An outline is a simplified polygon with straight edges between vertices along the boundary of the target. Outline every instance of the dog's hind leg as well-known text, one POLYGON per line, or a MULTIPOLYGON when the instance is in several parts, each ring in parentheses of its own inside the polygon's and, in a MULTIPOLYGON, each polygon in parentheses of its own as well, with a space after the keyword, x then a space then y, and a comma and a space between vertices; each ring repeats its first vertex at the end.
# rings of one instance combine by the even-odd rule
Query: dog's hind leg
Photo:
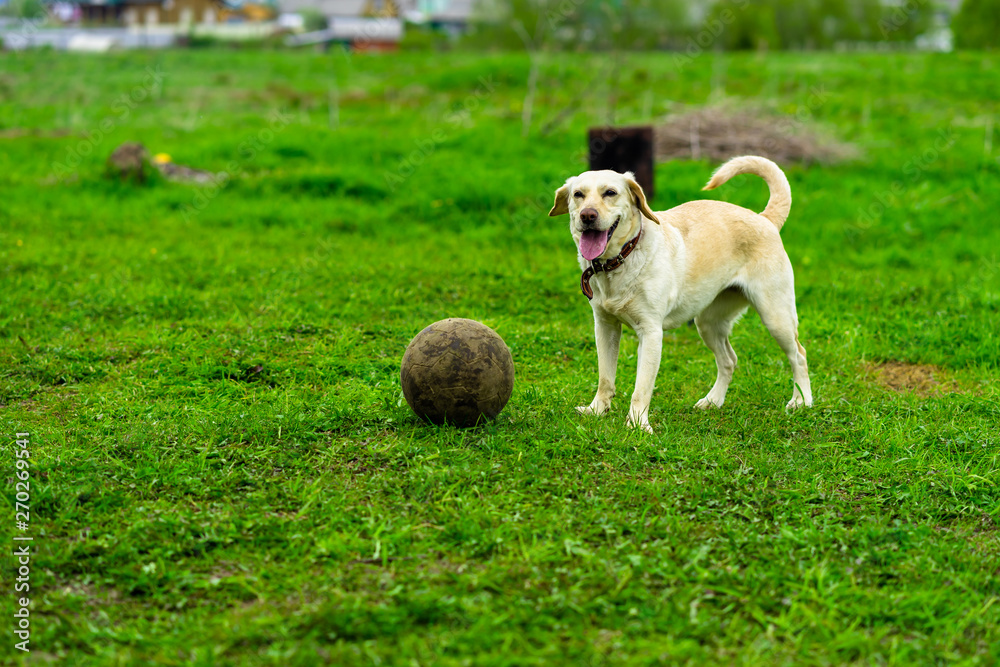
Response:
MULTIPOLYGON (((793 395, 785 408, 792 409, 804 406, 811 406, 813 402, 806 358, 806 351, 798 341, 796 305, 792 278, 788 277, 765 285, 757 286, 749 296, 752 304, 758 312, 764 324, 785 353, 791 365, 793 378, 793 395)), ((791 266, 787 269, 790 275, 791 266)))
POLYGON ((722 406, 737 363, 737 356, 730 343, 729 338, 733 325, 747 310, 749 303, 743 293, 737 289, 731 288, 720 293, 716 298, 695 320, 700 336, 705 343, 715 354, 717 366, 717 380, 707 395, 696 403, 696 407, 703 409, 722 406))

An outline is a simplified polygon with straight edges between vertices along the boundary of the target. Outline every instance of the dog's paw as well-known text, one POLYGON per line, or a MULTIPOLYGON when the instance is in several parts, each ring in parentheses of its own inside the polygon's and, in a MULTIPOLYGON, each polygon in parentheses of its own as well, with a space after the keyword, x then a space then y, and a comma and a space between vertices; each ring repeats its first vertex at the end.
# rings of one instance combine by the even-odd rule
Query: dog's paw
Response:
POLYGON ((580 406, 576 407, 577 412, 583 415, 588 415, 597 416, 602 415, 608 412, 611 404, 610 400, 603 400, 595 398, 589 406, 580 406))
POLYGON ((801 395, 796 394, 786 405, 785 409, 790 411, 792 410, 796 410, 803 407, 812 407, 812 400, 804 400, 801 395))
POLYGON ((712 408, 718 408, 722 406, 723 402, 721 401, 717 402, 709 396, 706 396, 698 401, 694 406, 699 409, 706 410, 712 408))
POLYGON ((631 428, 641 429, 643 431, 650 434, 655 434, 647 419, 644 418, 640 419, 634 419, 630 416, 625 424, 631 428))

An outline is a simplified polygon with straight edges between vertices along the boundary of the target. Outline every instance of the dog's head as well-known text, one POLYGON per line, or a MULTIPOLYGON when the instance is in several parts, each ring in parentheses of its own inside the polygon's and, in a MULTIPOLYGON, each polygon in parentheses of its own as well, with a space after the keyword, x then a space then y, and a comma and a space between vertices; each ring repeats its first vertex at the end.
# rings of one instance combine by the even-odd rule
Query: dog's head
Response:
POLYGON ((569 179, 555 193, 555 200, 549 216, 569 214, 571 232, 581 254, 588 261, 605 256, 612 257, 618 253, 623 245, 637 233, 643 215, 659 224, 658 220, 648 206, 643 191, 630 171, 623 174, 608 170, 585 172, 569 179))

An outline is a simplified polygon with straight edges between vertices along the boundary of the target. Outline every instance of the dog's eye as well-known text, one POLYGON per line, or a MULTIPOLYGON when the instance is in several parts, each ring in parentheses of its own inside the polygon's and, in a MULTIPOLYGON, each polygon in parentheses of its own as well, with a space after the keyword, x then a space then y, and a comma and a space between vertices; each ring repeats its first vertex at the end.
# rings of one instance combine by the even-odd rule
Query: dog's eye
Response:
POLYGON ((574 192, 574 197, 577 198, 581 198, 584 196, 582 192, 581 191, 578 191, 574 192))
POLYGON ((612 189, 607 189, 603 194, 604 197, 612 197, 617 195, 617 192, 612 189))

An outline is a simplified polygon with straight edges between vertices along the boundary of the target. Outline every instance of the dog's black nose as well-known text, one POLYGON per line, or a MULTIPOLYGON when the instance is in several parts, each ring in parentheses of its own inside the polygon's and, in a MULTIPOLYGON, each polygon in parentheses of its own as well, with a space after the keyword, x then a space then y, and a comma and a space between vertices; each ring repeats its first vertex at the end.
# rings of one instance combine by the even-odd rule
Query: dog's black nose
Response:
POLYGON ((598 218, 598 212, 593 208, 584 208, 580 214, 581 221, 584 225, 591 226, 596 225, 598 218))

